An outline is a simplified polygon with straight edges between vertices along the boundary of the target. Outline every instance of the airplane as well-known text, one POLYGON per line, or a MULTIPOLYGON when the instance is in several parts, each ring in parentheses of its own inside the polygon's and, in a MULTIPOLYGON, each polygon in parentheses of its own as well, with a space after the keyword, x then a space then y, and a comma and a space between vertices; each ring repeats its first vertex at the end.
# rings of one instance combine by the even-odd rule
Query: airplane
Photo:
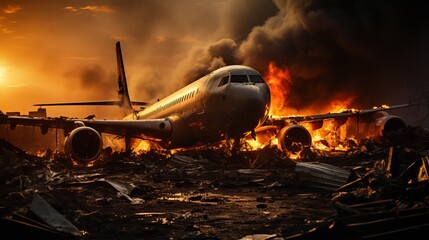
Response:
POLYGON ((349 118, 358 116, 362 121, 358 124, 365 124, 360 129, 375 138, 381 138, 391 132, 406 127, 406 123, 398 116, 387 114, 385 110, 405 107, 409 104, 393 106, 387 109, 381 108, 306 116, 299 116, 283 117, 276 121, 268 121, 271 99, 269 87, 260 73, 256 70, 250 67, 242 65, 231 65, 217 69, 162 99, 152 104, 136 101, 130 101, 120 43, 116 43, 116 49, 118 84, 118 100, 114 101, 73 102, 34 104, 34 106, 107 105, 118 105, 123 112, 123 118, 116 120, 102 120, 91 118, 60 118, 17 116, 8 116, 0 113, 0 124, 9 124, 12 130, 17 126, 39 126, 43 135, 51 128, 63 129, 66 137, 64 143, 64 152, 80 163, 87 163, 98 159, 101 155, 103 144, 102 133, 112 134, 124 137, 126 150, 129 151, 132 138, 155 141, 162 147, 166 149, 174 149, 202 145, 226 140, 229 144, 232 139, 234 147, 244 136, 250 136, 255 139, 257 134, 267 129, 275 129, 278 140, 278 148, 284 152, 295 152, 297 143, 302 146, 311 146, 311 138, 309 129, 305 128, 301 123, 309 123, 313 130, 322 127, 324 120, 334 119, 339 125, 344 124, 349 118), (132 106, 146 106, 136 111, 132 106))

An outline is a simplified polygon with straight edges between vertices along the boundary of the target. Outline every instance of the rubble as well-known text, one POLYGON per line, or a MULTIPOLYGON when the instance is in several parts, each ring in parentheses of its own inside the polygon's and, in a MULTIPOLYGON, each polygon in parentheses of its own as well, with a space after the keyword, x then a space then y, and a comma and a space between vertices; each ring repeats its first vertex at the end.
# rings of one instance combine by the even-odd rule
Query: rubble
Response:
POLYGON ((30 211, 36 215, 46 223, 55 229, 61 232, 68 233, 75 236, 79 237, 84 234, 78 229, 69 221, 65 217, 59 213, 44 199, 36 192, 33 195, 33 199, 30 206, 30 211))
POLYGON ((74 163, 66 156, 55 150, 46 150, 38 156, 26 152, 6 141, 0 140, 0 169, 1 191, 0 214, 2 226, 22 238, 33 236, 30 232, 47 239, 249 239, 316 239, 320 238, 341 239, 383 239, 411 234, 427 234, 429 228, 427 223, 429 202, 429 134, 425 129, 409 128, 402 132, 401 142, 396 145, 369 147, 362 151, 322 153, 313 150, 313 155, 299 161, 294 161, 286 158, 269 145, 259 150, 245 151, 239 155, 229 155, 215 149, 197 149, 167 154, 156 151, 126 154, 105 149, 102 159, 86 166, 74 163), (56 216, 48 221, 47 214, 56 216))
POLYGON ((333 190, 342 186, 348 182, 350 174, 350 171, 334 166, 325 163, 313 162, 297 162, 295 169, 296 175, 295 179, 296 179, 298 185, 324 189, 333 190))

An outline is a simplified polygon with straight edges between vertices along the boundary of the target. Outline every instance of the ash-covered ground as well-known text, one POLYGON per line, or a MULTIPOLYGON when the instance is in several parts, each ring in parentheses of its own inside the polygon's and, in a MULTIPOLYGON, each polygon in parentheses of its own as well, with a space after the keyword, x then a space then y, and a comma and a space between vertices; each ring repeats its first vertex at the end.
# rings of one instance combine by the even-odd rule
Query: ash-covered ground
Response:
POLYGON ((43 239, 319 239, 323 236, 333 239, 389 239, 393 231, 403 230, 393 234, 427 233, 429 190, 427 169, 429 144, 429 134, 426 129, 409 127, 400 133, 398 144, 388 146, 374 145, 357 146, 350 151, 318 151, 314 149, 308 158, 297 161, 290 160, 271 145, 261 150, 244 152, 232 156, 219 149, 196 149, 171 154, 154 150, 141 154, 129 154, 106 151, 101 159, 88 166, 73 163, 68 157, 48 149, 38 156, 30 154, 4 140, 0 140, 0 206, 2 218, 1 226, 13 240, 39 236, 43 239), (397 213, 395 218, 386 216, 393 212, 397 213), (388 221, 380 227, 374 223, 388 221), (411 225, 404 224, 403 216, 411 225))

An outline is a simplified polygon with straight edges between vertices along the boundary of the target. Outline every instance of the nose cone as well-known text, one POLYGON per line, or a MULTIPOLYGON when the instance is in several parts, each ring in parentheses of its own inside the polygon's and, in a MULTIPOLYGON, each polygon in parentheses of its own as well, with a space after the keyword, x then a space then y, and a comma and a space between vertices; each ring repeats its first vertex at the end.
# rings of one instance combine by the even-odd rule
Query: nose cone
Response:
POLYGON ((270 103, 270 94, 268 86, 265 84, 251 85, 244 84, 240 85, 231 85, 226 94, 226 99, 231 107, 229 110, 229 118, 231 122, 230 134, 237 137, 244 132, 252 131, 259 125, 263 123, 268 115, 270 103))

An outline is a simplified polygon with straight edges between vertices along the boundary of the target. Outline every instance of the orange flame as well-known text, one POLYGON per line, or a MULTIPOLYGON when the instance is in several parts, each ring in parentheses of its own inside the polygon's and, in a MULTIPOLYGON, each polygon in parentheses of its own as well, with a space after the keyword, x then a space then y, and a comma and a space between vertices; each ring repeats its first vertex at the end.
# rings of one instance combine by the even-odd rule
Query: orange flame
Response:
POLYGON ((134 141, 132 149, 133 149, 133 152, 140 154, 149 152, 152 148, 152 142, 148 140, 141 140, 139 139, 134 141))
POLYGON ((265 77, 267 83, 270 89, 271 95, 271 100, 270 115, 279 115, 285 112, 285 106, 288 95, 290 91, 290 85, 292 84, 292 80, 288 68, 282 69, 278 67, 272 62, 270 62, 268 68, 268 72, 265 77))
MULTIPOLYGON (((270 115, 279 116, 285 116, 299 113, 297 111, 297 110, 287 106, 288 100, 288 96, 291 90, 291 86, 293 82, 291 76, 287 67, 282 68, 278 67, 272 62, 270 62, 268 68, 268 72, 265 76, 266 81, 270 89, 271 94, 271 98, 270 115)), ((348 108, 353 102, 355 100, 355 96, 351 95, 344 96, 344 94, 337 94, 336 98, 329 103, 327 103, 324 107, 319 105, 317 106, 310 106, 304 109, 300 109, 299 114, 305 114, 309 115, 314 114, 329 113, 335 113, 344 111, 349 110, 356 110, 348 108)))
MULTIPOLYGON (((291 90, 292 80, 288 67, 281 68, 276 66, 274 62, 270 62, 268 68, 268 72, 265 76, 266 81, 270 89, 271 95, 271 99, 270 114, 272 118, 284 116, 290 116, 298 113, 296 109, 291 108, 287 106, 288 100, 288 96, 291 90)), ((345 127, 341 127, 344 123, 337 125, 338 123, 331 120, 326 122, 324 127, 312 131, 310 126, 305 127, 309 130, 313 140, 313 147, 320 150, 327 150, 336 149, 334 150, 345 149, 343 143, 345 140, 345 127)), ((355 109, 348 108, 355 101, 355 96, 351 95, 337 94, 334 97, 334 99, 324 105, 310 106, 300 110, 299 114, 303 114, 307 115, 329 113, 337 113, 350 110, 353 111, 358 111, 355 109)), ((257 140, 248 139, 247 143, 250 148, 254 150, 259 149, 266 146, 267 142, 257 138, 257 140)), ((275 135, 271 140, 276 140, 270 142, 277 142, 275 135)))
POLYGON ((329 105, 327 111, 332 113, 336 113, 341 112, 348 110, 355 110, 349 108, 350 105, 353 101, 355 97, 353 96, 349 96, 345 99, 337 100, 333 100, 329 105))

